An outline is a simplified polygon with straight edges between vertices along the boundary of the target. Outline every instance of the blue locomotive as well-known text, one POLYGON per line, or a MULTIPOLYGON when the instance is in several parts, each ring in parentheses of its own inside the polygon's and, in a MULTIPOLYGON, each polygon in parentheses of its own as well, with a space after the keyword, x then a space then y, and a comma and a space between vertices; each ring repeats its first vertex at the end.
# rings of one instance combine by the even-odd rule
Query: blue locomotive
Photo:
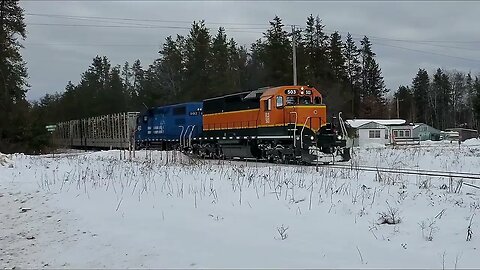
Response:
POLYGON ((191 102, 151 108, 140 114, 137 119, 137 131, 135 134, 135 140, 138 148, 149 147, 154 147, 164 149, 169 149, 173 144, 170 142, 177 142, 182 146, 187 146, 190 142, 192 138, 199 136, 202 132, 202 102, 191 102))

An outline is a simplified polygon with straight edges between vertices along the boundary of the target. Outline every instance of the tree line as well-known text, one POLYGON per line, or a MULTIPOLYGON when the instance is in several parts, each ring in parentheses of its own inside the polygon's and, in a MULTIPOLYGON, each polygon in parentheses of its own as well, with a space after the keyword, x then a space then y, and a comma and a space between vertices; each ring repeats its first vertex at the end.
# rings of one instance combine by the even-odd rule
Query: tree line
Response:
POLYGON ((45 96, 34 107, 39 110, 43 110, 47 121, 53 123, 65 120, 123 111, 141 111, 149 107, 188 101, 198 101, 206 98, 269 86, 288 85, 293 84, 292 43, 295 42, 297 64, 298 84, 315 86, 323 94, 331 113, 342 111, 349 117, 381 117, 386 108, 385 85, 369 39, 365 36, 358 45, 349 33, 344 42, 338 31, 328 35, 324 30, 325 26, 318 16, 309 15, 303 30, 289 31, 277 15, 270 23, 270 28, 247 49, 243 46, 239 46, 233 38, 228 38, 223 27, 219 27, 217 32, 212 36, 204 21, 194 22, 187 36, 178 35, 167 37, 159 53, 159 58, 145 68, 138 59, 132 64, 126 62, 121 66, 112 66, 107 57, 96 56, 88 69, 81 76, 80 82, 76 85, 69 82, 64 92, 45 96))
POLYGON ((480 83, 479 76, 474 76, 470 73, 446 70, 438 68, 432 76, 424 69, 419 69, 410 86, 400 86, 395 93, 390 105, 391 111, 396 112, 402 119, 406 119, 410 122, 419 122, 426 123, 441 130, 454 127, 461 127, 478 129, 480 118, 480 83))
POLYGON ((49 144, 49 135, 45 129, 45 125, 67 120, 125 111, 142 111, 150 107, 180 102, 197 101, 211 97, 268 86, 289 85, 293 83, 293 68, 292 63, 294 42, 297 64, 298 84, 315 86, 322 93, 331 115, 341 111, 349 118, 385 118, 388 114, 393 118, 397 100, 399 116, 410 121, 424 122, 439 128, 462 125, 477 127, 480 109, 480 94, 478 76, 439 69, 431 77, 421 68, 410 86, 402 86, 395 92, 393 100, 389 100, 386 95, 389 91, 386 87, 369 38, 365 35, 358 43, 349 33, 344 38, 337 31, 328 34, 322 21, 318 16, 308 15, 304 26, 286 27, 278 16, 269 22, 269 27, 260 38, 247 47, 241 46, 232 38, 227 37, 225 30, 222 26, 212 36, 204 21, 193 22, 187 36, 178 35, 166 37, 156 60, 146 66, 138 60, 120 65, 112 65, 106 56, 96 56, 87 70, 82 73, 78 85, 68 81, 64 91, 46 95, 37 101, 30 103, 24 98, 29 86, 27 80, 27 69, 20 53, 21 43, 26 37, 23 9, 19 5, 19 0, 0 0, 0 152, 28 152, 39 151, 49 144))

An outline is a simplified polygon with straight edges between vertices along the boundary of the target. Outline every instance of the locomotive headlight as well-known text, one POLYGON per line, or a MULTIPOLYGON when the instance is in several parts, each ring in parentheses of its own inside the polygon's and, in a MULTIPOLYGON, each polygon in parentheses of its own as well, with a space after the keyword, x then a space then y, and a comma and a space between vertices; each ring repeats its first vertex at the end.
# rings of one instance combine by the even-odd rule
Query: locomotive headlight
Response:
POLYGON ((341 134, 340 136, 339 134, 337 137, 338 140, 341 140, 342 138, 341 134))
POLYGON ((314 140, 314 136, 312 136, 309 138, 313 141, 314 140))

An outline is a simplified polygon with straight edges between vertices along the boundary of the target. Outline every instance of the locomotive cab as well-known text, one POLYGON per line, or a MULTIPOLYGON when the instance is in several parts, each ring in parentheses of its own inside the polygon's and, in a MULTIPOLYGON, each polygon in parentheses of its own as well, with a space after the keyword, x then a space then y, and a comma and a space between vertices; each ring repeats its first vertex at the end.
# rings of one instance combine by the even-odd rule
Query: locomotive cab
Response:
POLYGON ((260 123, 259 127, 263 129, 263 133, 276 134, 295 139, 299 141, 294 143, 295 147, 307 147, 315 141, 315 135, 322 126, 326 124, 326 107, 323 103, 322 95, 314 88, 303 86, 283 86, 269 89, 263 93, 260 99, 260 123))

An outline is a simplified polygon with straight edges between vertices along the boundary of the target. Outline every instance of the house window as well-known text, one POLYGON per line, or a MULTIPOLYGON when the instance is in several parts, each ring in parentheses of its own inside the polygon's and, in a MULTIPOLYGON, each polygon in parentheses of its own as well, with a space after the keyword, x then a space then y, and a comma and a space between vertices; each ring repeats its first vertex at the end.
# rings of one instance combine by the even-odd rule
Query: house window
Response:
POLYGON ((393 134, 395 138, 398 137, 398 132, 399 131, 395 130, 394 129, 393 134))
POLYGON ((410 137, 410 130, 405 130, 405 137, 410 137))
POLYGON ((380 130, 369 130, 369 138, 380 138, 380 130))
POLYGON ((403 130, 400 130, 398 131, 399 137, 404 137, 404 131, 403 130))

